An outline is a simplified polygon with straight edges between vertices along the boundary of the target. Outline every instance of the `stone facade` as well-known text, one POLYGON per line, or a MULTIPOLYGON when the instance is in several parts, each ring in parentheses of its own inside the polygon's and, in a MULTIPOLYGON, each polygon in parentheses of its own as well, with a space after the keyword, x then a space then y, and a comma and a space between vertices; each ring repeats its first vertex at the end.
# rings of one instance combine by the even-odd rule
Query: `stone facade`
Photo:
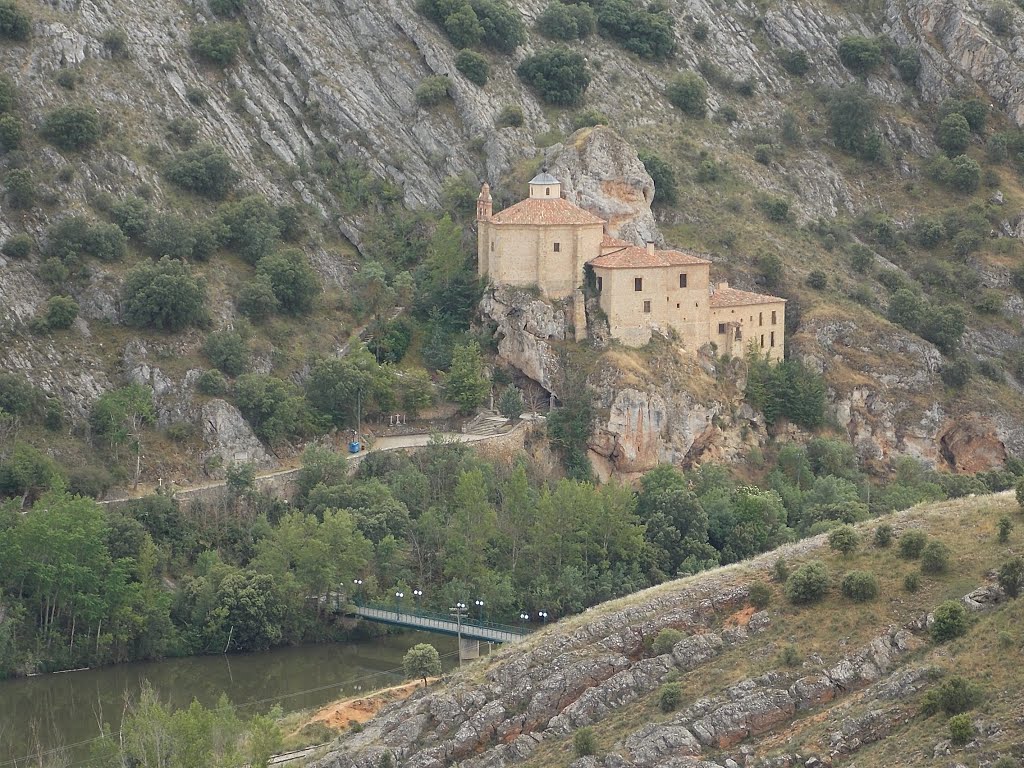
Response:
POLYGON ((588 278, 587 267, 593 272, 591 286, 599 295, 599 305, 608 319, 610 336, 627 346, 640 347, 649 342, 653 333, 675 334, 685 349, 692 352, 712 341, 723 354, 745 355, 752 345, 777 360, 783 359, 785 299, 733 289, 724 283, 714 286, 710 279, 711 261, 683 251, 658 249, 649 241, 644 248, 605 234, 608 223, 564 198, 559 180, 544 172, 529 182, 529 198, 494 214, 489 186, 484 183, 477 201, 478 271, 491 285, 536 288, 546 300, 573 300, 577 341, 586 331, 581 287, 588 278))

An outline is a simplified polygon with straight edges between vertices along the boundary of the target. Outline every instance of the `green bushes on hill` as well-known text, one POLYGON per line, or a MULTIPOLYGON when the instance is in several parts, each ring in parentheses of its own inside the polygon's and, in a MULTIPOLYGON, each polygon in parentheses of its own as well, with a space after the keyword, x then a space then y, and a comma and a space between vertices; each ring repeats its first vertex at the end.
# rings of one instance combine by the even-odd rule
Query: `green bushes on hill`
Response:
POLYGON ((841 40, 838 47, 839 57, 844 66, 856 74, 865 75, 877 69, 884 61, 881 46, 877 39, 867 38, 860 36, 849 36, 841 40))
POLYGON ((165 257, 154 263, 143 263, 128 272, 122 290, 122 312, 125 323, 130 326, 168 331, 178 331, 189 326, 202 326, 208 322, 205 283, 191 274, 191 269, 183 262, 165 257))
POLYGON ((213 23, 196 28, 191 35, 191 50, 198 58, 221 67, 225 67, 235 62, 244 40, 244 32, 242 27, 233 23, 213 23))
POLYGON ((585 3, 573 4, 565 3, 558 0, 552 0, 538 17, 536 22, 538 31, 543 35, 552 39, 567 41, 578 39, 584 39, 596 31, 596 17, 592 8, 585 3))
POLYGON ((702 118, 706 114, 707 86, 703 79, 693 71, 687 71, 679 74, 670 82, 666 90, 666 96, 672 105, 691 117, 702 118))
POLYGON ((415 96, 417 103, 421 106, 429 108, 438 105, 449 97, 449 90, 450 84, 447 77, 439 75, 425 77, 415 89, 415 96))
POLYGON ((584 57, 580 54, 564 48, 551 48, 528 57, 516 68, 519 78, 535 89, 543 100, 550 104, 561 106, 572 106, 581 102, 591 79, 584 57))
POLYGON ((265 278, 272 290, 281 310, 287 314, 298 315, 308 314, 312 309, 314 300, 320 289, 318 278, 310 266, 303 252, 297 249, 287 249, 278 253, 266 256, 257 263, 257 276, 265 278))
POLYGON ((47 236, 46 254, 72 267, 78 266, 84 257, 92 257, 105 261, 118 261, 125 255, 127 247, 127 239, 122 231, 114 224, 92 222, 81 216, 70 216, 59 220, 48 229, 47 236))
POLYGON ((798 360, 786 360, 776 364, 771 363, 767 357, 747 356, 750 361, 746 397, 751 404, 763 412, 768 423, 772 424, 783 418, 809 428, 820 426, 824 422, 825 384, 821 376, 808 369, 798 360))
POLYGON ((525 40, 525 31, 521 14, 502 0, 420 0, 417 9, 441 27, 452 43, 459 48, 471 47, 480 44, 503 53, 511 53, 525 40))
POLYGON ((471 82, 481 87, 486 85, 489 75, 490 68, 486 58, 482 55, 470 50, 465 49, 460 51, 456 56, 455 61, 456 68, 471 82))
POLYGON ((69 105, 52 110, 43 119, 41 131, 44 137, 59 148, 70 151, 86 149, 96 143, 101 135, 101 123, 95 108, 84 105, 69 105))
POLYGON ((165 175, 171 182, 184 189, 211 199, 223 199, 238 181, 238 175, 226 153, 218 147, 206 144, 188 150, 178 155, 170 161, 164 171, 165 175))
POLYGON ((14 0, 0 0, 0 37, 17 41, 24 41, 29 39, 31 35, 31 16, 14 0))
POLYGON ((829 575, 824 565, 819 562, 812 562, 802 566, 792 573, 786 581, 785 590, 786 597, 794 604, 807 604, 820 601, 828 591, 829 585, 829 575))
POLYGON ((602 0, 596 10, 598 27, 602 35, 612 38, 624 48, 644 58, 661 60, 671 57, 675 51, 674 21, 664 7, 645 6, 626 0, 602 0))

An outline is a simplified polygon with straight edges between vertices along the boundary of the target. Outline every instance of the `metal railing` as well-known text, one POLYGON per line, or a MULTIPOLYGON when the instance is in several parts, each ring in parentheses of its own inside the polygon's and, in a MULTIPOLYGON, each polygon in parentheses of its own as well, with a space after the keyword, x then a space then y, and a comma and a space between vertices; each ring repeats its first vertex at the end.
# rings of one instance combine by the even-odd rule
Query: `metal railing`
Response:
POLYGON ((399 606, 380 603, 357 604, 354 613, 369 620, 454 635, 460 634, 468 639, 481 639, 493 642, 513 642, 527 635, 528 631, 520 627, 475 619, 465 615, 460 622, 454 620, 448 615, 427 611, 415 610, 411 612, 401 610, 399 606))

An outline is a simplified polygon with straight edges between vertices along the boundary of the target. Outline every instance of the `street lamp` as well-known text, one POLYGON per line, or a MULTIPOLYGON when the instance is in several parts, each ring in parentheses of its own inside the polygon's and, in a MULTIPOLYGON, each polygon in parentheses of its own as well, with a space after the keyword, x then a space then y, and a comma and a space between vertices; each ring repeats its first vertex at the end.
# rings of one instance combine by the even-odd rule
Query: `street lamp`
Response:
POLYGON ((415 603, 415 608, 417 615, 420 613, 419 606, 420 599, 423 595, 423 591, 419 588, 415 588, 412 593, 414 597, 415 603))
POLYGON ((483 625, 483 613, 485 604, 484 600, 480 599, 475 599, 474 603, 478 608, 480 625, 483 625))
POLYGON ((546 624, 547 620, 549 616, 548 612, 544 611, 539 611, 537 615, 542 619, 543 624, 547 625, 546 624))
POLYGON ((530 616, 526 611, 520 613, 519 617, 520 621, 520 632, 523 633, 524 631, 524 622, 529 621, 530 616))
POLYGON ((357 578, 352 580, 355 588, 356 605, 360 607, 360 596, 361 588, 364 583, 362 579, 357 578))
POLYGON ((400 606, 402 598, 406 595, 401 591, 395 591, 396 605, 396 618, 400 617, 400 606))

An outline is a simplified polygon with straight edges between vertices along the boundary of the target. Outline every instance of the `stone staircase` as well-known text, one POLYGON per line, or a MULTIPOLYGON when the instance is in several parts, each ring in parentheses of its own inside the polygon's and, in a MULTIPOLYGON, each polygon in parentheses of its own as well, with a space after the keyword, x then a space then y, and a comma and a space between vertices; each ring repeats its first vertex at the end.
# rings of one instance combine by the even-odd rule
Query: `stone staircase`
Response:
POLYGON ((464 434, 483 436, 489 436, 501 434, 506 430, 509 420, 493 411, 488 410, 484 410, 464 425, 462 430, 464 434))

